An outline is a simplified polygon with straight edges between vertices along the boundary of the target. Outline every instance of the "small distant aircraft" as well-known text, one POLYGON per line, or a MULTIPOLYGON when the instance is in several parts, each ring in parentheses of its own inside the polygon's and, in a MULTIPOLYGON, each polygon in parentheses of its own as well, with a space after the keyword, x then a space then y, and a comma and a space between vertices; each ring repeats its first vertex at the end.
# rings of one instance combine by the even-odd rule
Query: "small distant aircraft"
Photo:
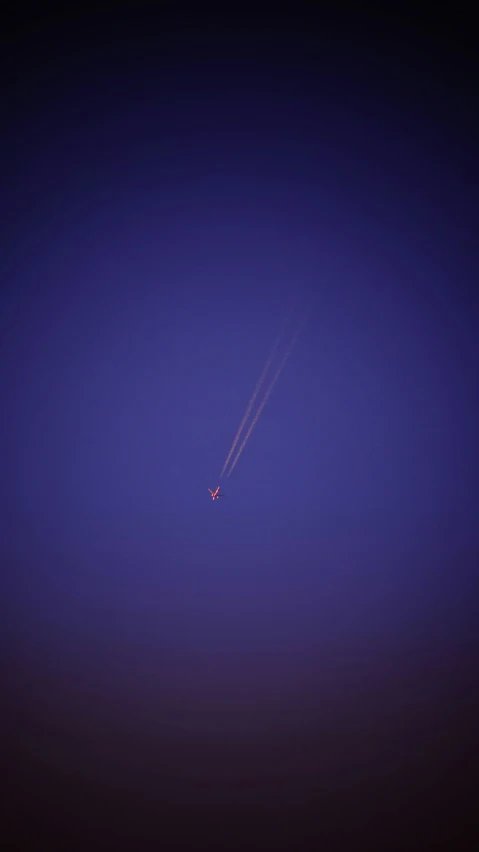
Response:
POLYGON ((220 486, 217 486, 217 488, 214 492, 210 489, 208 487, 208 490, 210 493, 213 501, 225 495, 219 493, 220 489, 220 486))

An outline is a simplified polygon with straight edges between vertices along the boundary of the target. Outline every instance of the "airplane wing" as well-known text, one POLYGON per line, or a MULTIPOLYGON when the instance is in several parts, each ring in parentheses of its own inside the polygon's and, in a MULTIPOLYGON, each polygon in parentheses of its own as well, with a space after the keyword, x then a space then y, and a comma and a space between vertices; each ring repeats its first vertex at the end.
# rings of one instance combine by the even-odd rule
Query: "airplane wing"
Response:
POLYGON ((212 490, 208 488, 209 493, 212 494, 213 494, 213 491, 212 490))

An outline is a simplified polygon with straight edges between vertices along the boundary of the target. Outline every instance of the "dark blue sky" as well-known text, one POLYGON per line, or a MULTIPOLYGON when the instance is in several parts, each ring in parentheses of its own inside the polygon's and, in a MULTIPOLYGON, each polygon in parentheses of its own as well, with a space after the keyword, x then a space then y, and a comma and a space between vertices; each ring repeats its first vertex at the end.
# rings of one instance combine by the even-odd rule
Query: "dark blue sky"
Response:
POLYGON ((471 753, 476 746, 478 502, 477 106, 472 96, 476 71, 466 27, 435 20, 432 29, 371 11, 346 18, 217 21, 146 8, 142 15, 51 17, 11 22, 4 41, 9 74, 4 101, 2 252, 2 626, 11 804, 17 835, 34 848, 66 841, 68 848, 146 848, 190 824, 199 844, 207 829, 240 831, 260 848, 334 848, 411 847, 412 839, 450 838, 455 849, 472 793, 471 753), (309 306, 312 313, 219 501, 209 499, 265 359, 285 319, 295 320, 309 306), (74 828, 87 812, 89 828, 74 828))

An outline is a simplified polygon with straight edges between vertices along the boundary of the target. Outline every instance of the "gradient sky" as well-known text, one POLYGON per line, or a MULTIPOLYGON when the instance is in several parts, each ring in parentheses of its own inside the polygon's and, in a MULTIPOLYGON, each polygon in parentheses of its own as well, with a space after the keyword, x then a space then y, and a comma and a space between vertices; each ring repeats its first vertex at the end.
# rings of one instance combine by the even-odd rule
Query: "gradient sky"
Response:
POLYGON ((110 19, 103 7, 94 24, 85 16, 16 21, 6 39, 10 82, 6 87, 1 318, 2 328, 2 661, 5 665, 7 762, 14 829, 33 848, 147 849, 192 825, 196 850, 206 830, 246 832, 238 848, 322 848, 407 848, 444 835, 456 846, 472 789, 478 694, 477 570, 479 550, 478 495, 477 107, 473 95, 476 73, 465 24, 448 38, 447 21, 430 31, 371 13, 339 22, 328 19, 215 22, 168 12, 110 19), (265 359, 284 321, 310 306, 310 317, 219 502, 209 499, 265 359))

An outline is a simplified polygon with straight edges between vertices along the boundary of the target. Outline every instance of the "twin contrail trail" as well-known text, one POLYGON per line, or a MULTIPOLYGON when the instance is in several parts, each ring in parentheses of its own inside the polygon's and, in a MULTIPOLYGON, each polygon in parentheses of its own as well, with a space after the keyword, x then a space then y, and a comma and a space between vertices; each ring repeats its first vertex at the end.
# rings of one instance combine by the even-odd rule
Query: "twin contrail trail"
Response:
MULTIPOLYGON (((274 374, 272 379, 254 416, 226 476, 229 477, 237 463, 252 432, 268 400, 279 377, 291 353, 302 328, 307 320, 308 315, 305 315, 298 325, 294 334, 277 370, 274 374)), ((283 329, 273 347, 264 366, 237 432, 232 445, 222 469, 220 476, 222 477, 228 465, 259 392, 270 367, 279 344, 284 336, 285 329, 283 329)))
POLYGON ((254 417, 242 442, 230 468, 227 475, 229 477, 237 463, 252 432, 268 400, 279 377, 292 351, 298 337, 301 325, 297 330, 284 356, 269 385, 254 417))
POLYGON ((260 375, 251 398, 248 404, 229 452, 222 469, 220 476, 221 479, 227 467, 236 446, 240 437, 241 433, 250 414, 254 403, 270 367, 279 344, 284 334, 285 329, 283 328, 273 346, 260 375))

